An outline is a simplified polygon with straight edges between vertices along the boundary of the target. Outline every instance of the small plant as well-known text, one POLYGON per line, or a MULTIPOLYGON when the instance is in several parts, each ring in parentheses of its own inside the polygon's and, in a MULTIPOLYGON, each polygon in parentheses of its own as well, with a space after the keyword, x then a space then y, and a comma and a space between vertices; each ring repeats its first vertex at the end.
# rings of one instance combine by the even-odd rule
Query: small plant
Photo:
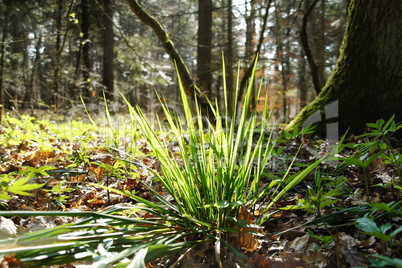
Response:
POLYGON ((351 144, 352 147, 356 152, 354 156, 350 156, 344 159, 342 165, 354 165, 360 168, 363 173, 365 186, 366 195, 369 196, 370 192, 369 188, 370 184, 367 172, 367 167, 379 158, 384 159, 384 163, 393 165, 393 169, 395 173, 395 177, 399 177, 400 186, 396 187, 401 190, 402 183, 401 170, 402 158, 402 154, 395 151, 390 142, 390 137, 397 131, 402 128, 402 124, 395 123, 393 114, 389 120, 385 122, 383 119, 377 120, 376 123, 368 123, 367 125, 371 130, 367 133, 363 134, 358 138, 365 138, 366 142, 355 144, 351 144))
POLYGON ((64 195, 64 193, 68 193, 74 190, 75 189, 66 187, 63 184, 66 182, 60 182, 52 187, 52 189, 43 191, 48 192, 54 204, 58 207, 64 207, 64 206, 67 202, 68 196, 64 195))
POLYGON ((26 196, 33 195, 27 191, 29 191, 38 189, 44 186, 46 183, 29 183, 29 181, 35 177, 44 176, 48 175, 47 171, 54 169, 53 167, 47 166, 43 166, 39 168, 25 167, 18 172, 11 172, 7 174, 0 174, 0 183, 1 187, 0 194, 0 200, 6 200, 12 198, 12 194, 19 195, 24 195, 26 196))
POLYGON ((391 258, 383 256, 377 255, 371 255, 371 258, 370 256, 369 261, 371 265, 371 267, 377 267, 388 268, 395 267, 399 268, 402 267, 402 259, 398 258, 391 258))
POLYGON ((308 212, 314 214, 318 218, 322 217, 321 211, 323 208, 333 204, 338 201, 337 196, 341 195, 345 188, 345 177, 337 177, 333 179, 325 176, 322 176, 321 172, 316 172, 314 182, 314 186, 307 186, 307 190, 306 197, 297 199, 298 204, 288 206, 281 209, 300 209, 308 212))
POLYGON ((324 236, 314 234, 312 230, 309 229, 308 232, 309 236, 318 240, 322 243, 324 247, 329 247, 334 241, 335 240, 333 236, 328 235, 324 235, 324 236))
POLYGON ((389 221, 395 218, 402 217, 402 210, 400 206, 402 201, 397 202, 371 204, 367 205, 371 210, 367 213, 362 218, 356 219, 356 227, 366 233, 382 240, 386 242, 390 241, 393 237, 402 231, 402 226, 397 227, 394 231, 390 232, 392 225, 389 221), (384 222, 383 224, 377 225, 376 221, 377 222, 384 222))
POLYGON ((370 129, 370 131, 369 132, 362 135, 359 137, 371 137, 373 142, 372 144, 367 144, 366 146, 371 148, 374 143, 376 148, 377 147, 383 147, 382 143, 385 143, 389 148, 390 146, 389 138, 397 131, 402 128, 402 123, 397 123, 394 121, 395 115, 394 115, 389 118, 387 122, 386 121, 382 119, 378 120, 374 123, 367 123, 367 125, 370 129))
POLYGON ((34 143, 43 150, 50 151, 54 149, 50 143, 49 145, 49 140, 55 139, 55 137, 60 140, 66 139, 68 140, 72 137, 82 137, 94 130, 93 126, 82 122, 74 121, 67 123, 52 123, 47 120, 38 120, 34 117, 26 115, 23 115, 19 118, 12 117, 8 114, 5 119, 5 134, 0 135, 0 144, 6 146, 19 145, 27 143, 34 143))
POLYGON ((356 227, 365 233, 365 234, 373 236, 377 238, 386 242, 388 242, 394 237, 401 232, 402 232, 402 226, 399 226, 399 227, 392 231, 393 226, 390 222, 379 225, 376 224, 372 218, 367 215, 363 217, 356 220, 356 227))
MULTIPOLYGON (((365 234, 372 236, 380 240, 383 247, 382 251, 385 252, 388 245, 392 249, 398 246, 396 242, 402 231, 402 225, 392 223, 393 219, 402 217, 401 205, 402 201, 397 202, 385 203, 380 203, 368 205, 371 208, 369 212, 364 215, 364 217, 359 218, 354 221, 357 228, 365 234)), ((397 258, 390 258, 390 257, 371 254, 369 260, 373 267, 400 267, 402 260, 397 258)))

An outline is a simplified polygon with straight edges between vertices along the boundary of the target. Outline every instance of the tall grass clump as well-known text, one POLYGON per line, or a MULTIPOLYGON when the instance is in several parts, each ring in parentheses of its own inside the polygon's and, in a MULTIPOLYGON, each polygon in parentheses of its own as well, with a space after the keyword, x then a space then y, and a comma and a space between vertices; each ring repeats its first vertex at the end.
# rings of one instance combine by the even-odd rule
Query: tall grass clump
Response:
MULTIPOLYGON (((253 211, 259 208, 259 215, 263 215, 282 197, 312 171, 316 168, 320 159, 296 174, 290 174, 290 167, 285 171, 283 178, 273 180, 263 187, 262 179, 267 172, 268 163, 272 160, 275 143, 273 132, 274 127, 269 122, 270 112, 266 103, 262 112, 257 114, 254 101, 261 95, 261 86, 257 91, 257 98, 253 98, 255 68, 244 96, 243 106, 233 103, 233 109, 229 110, 228 88, 224 81, 224 107, 219 107, 218 102, 208 102, 212 113, 207 118, 202 112, 199 103, 190 101, 185 92, 183 85, 179 83, 182 102, 181 109, 173 109, 160 98, 160 105, 163 111, 163 119, 156 119, 156 127, 150 123, 149 119, 139 107, 134 107, 127 103, 132 121, 160 163, 160 171, 152 171, 159 182, 163 185, 165 193, 159 193, 150 188, 154 196, 153 201, 147 200, 129 192, 103 187, 128 196, 136 201, 135 205, 115 208, 99 213, 83 213, 82 217, 87 217, 83 222, 34 233, 19 239, 19 243, 27 243, 12 249, 0 249, 0 254, 13 253, 28 263, 35 263, 36 256, 41 255, 40 261, 55 264, 63 263, 66 259, 63 254, 68 254, 69 261, 90 260, 94 262, 94 267, 106 267, 118 263, 118 267, 145 267, 146 263, 156 260, 160 263, 164 260, 164 265, 174 267, 180 263, 186 267, 192 267, 187 261, 187 266, 183 264, 185 259, 191 259, 192 252, 200 251, 201 245, 207 245, 206 249, 213 248, 213 258, 220 267, 233 267, 235 262, 246 262, 247 258, 240 252, 255 250, 258 246, 257 236, 263 233, 261 228, 256 224, 259 219, 255 217, 253 211), (49 247, 30 246, 35 237, 55 246, 55 250, 49 247), (159 136, 161 129, 168 129, 169 138, 159 136), (172 149, 172 140, 175 140, 176 148, 172 149)), ((239 98, 239 80, 237 80, 234 100, 239 98)), ((9 216, 11 212, 0 212, 0 215, 9 216)), ((67 216, 69 212, 52 214, 67 216)), ((8 241, 0 241, 0 246, 6 244, 8 241)))
MULTIPOLYGON (((209 103, 214 115, 207 117, 203 114, 198 103, 191 103, 181 83, 180 88, 182 103, 182 112, 177 109, 173 109, 161 100, 160 102, 168 128, 175 139, 179 149, 176 153, 172 152, 169 139, 161 139, 139 107, 130 107, 130 114, 158 159, 161 166, 161 173, 154 173, 158 179, 173 198, 177 207, 181 214, 216 229, 230 227, 234 227, 233 217, 237 216, 240 206, 251 208, 263 197, 271 202, 265 205, 265 210, 270 207, 303 177, 319 163, 315 163, 297 176, 289 178, 284 177, 281 184, 285 183, 285 188, 281 191, 268 191, 275 183, 271 183, 269 189, 260 190, 261 178, 265 173, 275 145, 273 134, 274 126, 269 124, 270 112, 266 102, 262 114, 257 114, 252 101, 258 99, 261 92, 259 88, 257 97, 253 100, 254 70, 241 107, 234 101, 233 110, 229 112, 229 102, 225 80, 223 88, 225 105, 222 110, 217 103, 209 103), (271 198, 265 198, 268 193, 272 193, 271 198)), ((238 99, 238 79, 234 99, 238 99)), ((159 130, 164 127, 158 119, 159 130)))
MULTIPOLYGON (((242 107, 235 101, 230 111, 226 81, 224 79, 224 107, 219 107, 218 103, 208 102, 213 115, 205 116, 198 102, 191 102, 182 84, 179 83, 182 102, 181 110, 173 108, 160 99, 160 105, 163 111, 164 121, 157 119, 157 129, 167 128, 176 142, 178 150, 172 151, 171 140, 159 138, 158 133, 139 107, 133 107, 127 102, 132 118, 160 163, 161 172, 154 172, 156 177, 162 184, 174 201, 163 200, 183 217, 190 222, 195 230, 202 230, 218 247, 222 243, 226 245, 233 244, 239 248, 249 250, 250 238, 262 233, 255 224, 259 219, 253 219, 252 212, 258 207, 265 212, 315 168, 321 162, 318 160, 297 174, 289 176, 290 166, 282 179, 273 181, 261 190, 262 178, 267 172, 268 162, 272 160, 275 143, 273 134, 274 127, 269 121, 271 113, 266 102, 262 112, 257 114, 254 101, 260 99, 261 87, 257 91, 256 98, 253 98, 256 65, 244 98, 242 107), (250 234, 248 238, 241 239, 243 230, 250 234)), ((237 79, 234 100, 239 98, 239 79, 237 79)))

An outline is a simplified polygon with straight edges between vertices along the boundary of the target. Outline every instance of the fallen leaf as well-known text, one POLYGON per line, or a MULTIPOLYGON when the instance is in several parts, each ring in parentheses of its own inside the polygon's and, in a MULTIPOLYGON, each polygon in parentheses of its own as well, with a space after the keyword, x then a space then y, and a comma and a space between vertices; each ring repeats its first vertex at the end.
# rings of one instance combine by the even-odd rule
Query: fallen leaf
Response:
MULTIPOLYGON (((248 227, 242 227, 239 229, 240 235, 234 239, 234 243, 237 247, 246 251, 247 252, 251 252, 257 250, 260 244, 256 235, 249 232, 259 233, 263 234, 263 232, 260 228, 248 227)), ((238 217, 238 222, 245 221, 246 221, 247 225, 251 224, 255 224, 253 214, 249 212, 246 208, 242 207, 241 206, 238 217)))
POLYGON ((366 257, 358 251, 354 249, 350 248, 347 248, 343 251, 345 251, 345 256, 346 260, 350 265, 350 267, 368 267, 368 261, 366 257))
POLYGON ((14 267, 18 268, 21 267, 21 268, 26 266, 20 261, 20 259, 15 258, 15 255, 10 255, 12 256, 4 256, 2 260, 0 260, 0 267, 14 267))
POLYGON ((294 250, 294 252, 300 252, 304 250, 305 250, 306 247, 310 237, 309 234, 305 234, 304 236, 295 238, 288 246, 289 248, 294 250))
POLYGON ((0 217, 0 236, 3 240, 3 238, 15 237, 17 234, 17 229, 14 223, 11 219, 3 218, 5 217, 0 217))

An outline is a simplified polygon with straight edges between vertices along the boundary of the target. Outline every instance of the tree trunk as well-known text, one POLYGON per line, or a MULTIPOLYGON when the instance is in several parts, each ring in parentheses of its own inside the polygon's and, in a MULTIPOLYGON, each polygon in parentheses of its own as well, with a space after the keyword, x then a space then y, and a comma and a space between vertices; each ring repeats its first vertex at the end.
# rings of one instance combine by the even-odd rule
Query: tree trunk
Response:
MULTIPOLYGON (((325 113, 326 120, 318 122, 318 132, 322 133, 335 125, 329 123, 337 118, 337 128, 341 134, 346 132, 350 127, 349 134, 358 134, 364 132, 366 123, 373 122, 379 119, 387 119, 394 114, 397 122, 402 120, 402 44, 401 40, 402 32, 402 0, 352 0, 350 4, 346 30, 337 64, 324 88, 315 100, 303 109, 285 130, 289 130, 298 125, 306 125, 315 121, 313 114, 320 110, 325 113)), ((327 136, 333 134, 327 131, 327 136)))
POLYGON ((315 45, 313 50, 313 54, 316 62, 318 75, 318 79, 320 90, 325 86, 326 80, 325 70, 326 60, 326 52, 325 54, 326 46, 326 38, 325 34, 326 30, 326 23, 325 19, 326 7, 326 0, 320 0, 319 11, 315 15, 319 18, 316 18, 314 26, 314 43, 315 45))
POLYGON ((321 90, 325 83, 325 23, 324 19, 325 11, 325 3, 323 0, 321 3, 321 14, 318 12, 314 12, 314 9, 319 0, 313 0, 311 4, 309 1, 303 2, 306 6, 306 10, 304 15, 301 29, 300 34, 301 43, 309 65, 314 88, 317 95, 319 94, 321 90))
POLYGON ((298 63, 297 78, 297 86, 299 90, 300 108, 304 108, 307 105, 308 101, 308 91, 309 87, 307 81, 307 63, 304 57, 304 50, 300 48, 300 60, 298 60, 297 65, 298 63))
POLYGON ((81 26, 82 30, 82 40, 83 62, 83 95, 85 100, 88 101, 91 99, 91 75, 90 75, 92 67, 91 68, 90 53, 90 48, 89 25, 89 5, 88 0, 82 0, 81 4, 82 10, 81 26))
MULTIPOLYGON (((60 63, 62 50, 61 49, 61 42, 62 32, 61 25, 63 13, 62 14, 63 6, 62 2, 64 1, 60 0, 58 2, 58 12, 56 24, 57 31, 56 46, 56 58, 53 76, 52 91, 53 98, 52 101, 53 106, 54 104, 54 109, 57 110, 58 106, 59 83, 60 69, 60 63)), ((46 103, 46 98, 45 101, 46 103)))
POLYGON ((211 99, 212 79, 212 74, 211 70, 212 58, 212 15, 213 5, 212 0, 198 0, 198 31, 197 36, 198 40, 197 49, 197 76, 198 80, 197 83, 201 90, 205 92, 211 99))
POLYGON ((38 104, 36 103, 38 100, 35 88, 35 81, 36 73, 39 69, 40 68, 35 68, 35 66, 39 66, 39 63, 41 59, 41 55, 40 50, 42 46, 42 38, 41 33, 38 37, 34 36, 37 40, 37 42, 35 48, 35 56, 33 60, 33 68, 31 68, 31 73, 28 79, 27 84, 26 90, 23 103, 21 108, 35 107, 33 106, 38 104))
POLYGON ((5 60, 6 46, 6 42, 8 35, 9 5, 6 4, 4 13, 2 29, 2 39, 0 51, 1 55, 0 60, 0 104, 4 104, 5 99, 4 88, 4 66, 5 60))
POLYGON ((61 30, 61 22, 63 15, 67 18, 72 9, 75 0, 71 0, 69 4, 68 9, 66 13, 67 15, 63 14, 63 1, 59 0, 58 5, 57 31, 56 50, 56 56, 52 86, 53 101, 54 109, 57 110, 59 105, 59 84, 60 74, 61 56, 63 52, 69 31, 69 25, 70 27, 69 19, 66 19, 66 28, 63 36, 61 30))
POLYGON ((247 0, 245 1, 246 15, 245 19, 246 25, 246 31, 245 52, 245 60, 249 66, 250 62, 251 63, 254 53, 254 39, 256 32, 256 17, 257 9, 256 11, 257 1, 255 0, 251 0, 249 4, 250 6, 250 10, 248 10, 248 2, 247 0))
POLYGON ((114 92, 114 42, 113 19, 113 15, 112 0, 105 0, 104 3, 105 18, 104 39, 104 43, 103 47, 104 51, 103 58, 103 84, 106 88, 105 93, 105 97, 109 100, 113 100, 114 92))
MULTIPOLYGON (((286 37, 289 35, 289 30, 282 26, 283 23, 281 22, 282 18, 280 14, 282 12, 290 13, 290 11, 287 7, 286 9, 276 5, 274 14, 275 16, 275 21, 277 29, 277 33, 275 34, 276 52, 276 60, 275 67, 276 73, 280 74, 280 92, 277 92, 280 101, 281 100, 282 115, 280 121, 284 123, 288 123, 288 106, 287 95, 289 87, 289 79, 291 74, 290 70, 289 51, 290 51, 289 42, 286 37)), ((286 13, 285 17, 289 16, 286 13)))
POLYGON ((227 37, 226 56, 225 54, 226 62, 226 76, 226 86, 228 97, 227 95, 228 102, 228 106, 227 108, 230 114, 232 113, 234 105, 234 90, 233 67, 233 61, 234 63, 233 56, 234 55, 233 48, 233 16, 232 12, 233 6, 232 0, 227 0, 227 37))
POLYGON ((210 106, 207 100, 207 96, 196 86, 192 78, 184 61, 176 49, 173 42, 168 35, 165 30, 159 22, 148 14, 142 7, 138 2, 138 0, 128 0, 129 5, 131 9, 134 13, 142 22, 150 27, 154 32, 163 45, 164 49, 176 66, 179 75, 183 86, 188 96, 194 100, 196 99, 202 110, 203 114, 212 117, 213 115, 212 111, 210 110, 210 106))
POLYGON ((78 50, 76 55, 74 72, 73 77, 73 85, 70 90, 70 98, 71 98, 73 102, 80 101, 80 96, 81 94, 79 86, 80 82, 79 81, 81 72, 80 68, 81 66, 82 46, 82 40, 80 40, 78 50))

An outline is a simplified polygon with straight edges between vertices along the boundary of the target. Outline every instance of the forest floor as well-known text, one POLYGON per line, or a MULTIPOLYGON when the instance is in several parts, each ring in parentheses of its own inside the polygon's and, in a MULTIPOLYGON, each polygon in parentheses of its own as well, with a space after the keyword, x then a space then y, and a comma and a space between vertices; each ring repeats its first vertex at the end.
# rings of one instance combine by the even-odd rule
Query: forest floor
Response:
MULTIPOLYGON (((320 164, 319 171, 309 175, 276 204, 268 220, 263 223, 263 236, 259 237, 258 244, 240 249, 248 258, 249 262, 246 267, 371 267, 391 267, 393 262, 397 267, 402 249, 401 223, 402 217, 400 205, 401 197, 401 165, 384 156, 385 150, 381 154, 375 150, 367 153, 370 157, 358 153, 357 149, 370 142, 364 137, 353 137, 344 142, 347 146, 333 159, 320 164), (345 164, 345 159, 354 159, 345 164)), ((98 128, 83 122, 56 123, 46 120, 40 120, 27 116, 19 118, 10 116, 0 131, 0 173, 4 178, 9 174, 26 174, 32 170, 43 175, 32 177, 34 183, 44 183, 43 187, 31 191, 32 196, 7 193, 11 199, 1 199, 2 210, 17 211, 100 211, 116 204, 133 202, 125 197, 96 187, 88 182, 105 185, 116 189, 134 191, 142 198, 153 199, 149 185, 162 194, 162 186, 155 181, 150 169, 159 172, 159 163, 143 139, 133 140, 129 127, 119 132, 98 128), (135 162, 136 166, 130 166, 127 161, 135 162)), ((327 151, 330 141, 311 136, 296 137, 287 143, 277 145, 283 147, 282 155, 270 167, 270 173, 284 171, 295 155, 294 173, 327 151)), ((5 237, 53 227, 74 221, 74 218, 37 216, 39 217, 11 217, 16 232, 12 235, 1 223, 0 236, 5 237)), ((182 263, 182 267, 218 267, 215 261, 208 260, 208 248, 193 255, 194 259, 182 263)), ((388 150, 400 158, 402 145, 400 140, 390 138, 388 150)), ((13 266, 18 261, 3 257, 2 267, 13 266)), ((157 267, 159 263, 149 263, 147 267, 157 267)), ((81 267, 77 263, 62 267, 81 267)), ((3 183, 1 193, 5 193, 6 187, 3 183)), ((262 183, 269 183, 268 175, 262 183)), ((172 141, 172 151, 175 145, 172 141)))

